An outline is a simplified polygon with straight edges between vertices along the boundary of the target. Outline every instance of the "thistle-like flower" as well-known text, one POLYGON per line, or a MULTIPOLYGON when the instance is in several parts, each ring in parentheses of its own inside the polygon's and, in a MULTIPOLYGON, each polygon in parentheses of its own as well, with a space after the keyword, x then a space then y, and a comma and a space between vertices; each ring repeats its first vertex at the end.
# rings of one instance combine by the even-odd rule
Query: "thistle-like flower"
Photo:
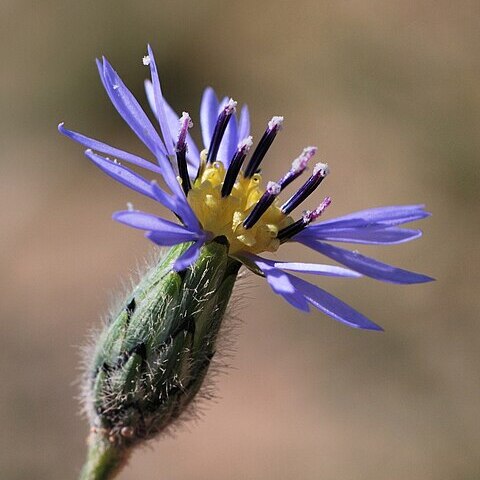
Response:
MULTIPOLYGON (((393 206, 370 209, 316 223, 330 205, 330 197, 323 198, 316 209, 298 213, 300 205, 317 190, 329 172, 327 163, 315 163, 308 177, 294 193, 280 201, 283 192, 306 171, 317 148, 305 147, 282 178, 263 184, 261 166, 272 143, 282 127, 283 117, 273 116, 255 147, 250 132, 249 110, 244 105, 237 120, 237 102, 228 97, 219 102, 212 88, 206 88, 201 102, 200 119, 204 149, 200 151, 188 131, 194 125, 188 113, 177 115, 164 98, 153 53, 150 47, 142 62, 150 68, 151 80, 145 81, 146 95, 159 127, 155 127, 107 60, 96 61, 104 89, 118 112, 153 155, 153 162, 59 126, 60 132, 87 147, 85 154, 92 162, 115 180, 171 210, 177 218, 177 223, 133 208, 113 214, 114 220, 144 231, 147 238, 159 246, 174 248, 147 274, 100 337, 87 381, 87 408, 96 438, 91 455, 91 465, 110 465, 112 472, 121 462, 119 453, 160 432, 179 416, 199 389, 215 351, 215 341, 240 265, 265 278, 272 290, 298 309, 306 312, 312 306, 339 321, 353 327, 376 330, 380 327, 336 297, 290 272, 339 277, 360 277, 364 275, 386 282, 408 284, 428 282, 430 277, 391 266, 360 254, 331 244, 338 242, 386 245, 410 241, 421 236, 421 231, 399 226, 429 216, 422 205, 393 206), (273 260, 259 255, 276 252, 287 242, 299 243, 336 261, 343 266, 273 260), (142 168, 162 179, 167 188, 137 173, 124 164, 142 168)), ((96 475, 91 466, 86 468, 83 478, 110 478, 96 475)))

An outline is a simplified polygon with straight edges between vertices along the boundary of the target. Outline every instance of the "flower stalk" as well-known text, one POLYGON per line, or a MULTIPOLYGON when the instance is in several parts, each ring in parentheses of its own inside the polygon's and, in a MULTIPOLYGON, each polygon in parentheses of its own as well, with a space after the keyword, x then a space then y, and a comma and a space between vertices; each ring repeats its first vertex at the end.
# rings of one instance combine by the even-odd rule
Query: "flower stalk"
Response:
POLYGON ((82 469, 79 480, 108 480, 114 478, 123 467, 126 462, 128 455, 126 451, 117 447, 106 439, 92 432, 88 440, 88 450, 87 459, 82 469))

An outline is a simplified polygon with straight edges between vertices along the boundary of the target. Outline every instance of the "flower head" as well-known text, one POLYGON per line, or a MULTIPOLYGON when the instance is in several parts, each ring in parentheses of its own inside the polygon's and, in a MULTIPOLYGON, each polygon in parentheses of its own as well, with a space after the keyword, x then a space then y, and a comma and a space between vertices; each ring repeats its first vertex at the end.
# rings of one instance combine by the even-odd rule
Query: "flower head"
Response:
POLYGON ((391 266, 349 250, 330 244, 338 242, 384 245, 401 243, 421 237, 421 231, 403 228, 403 224, 430 216, 421 205, 396 206, 375 208, 316 223, 331 203, 330 197, 325 197, 314 210, 298 213, 299 206, 317 190, 330 171, 326 163, 314 164, 310 175, 290 198, 282 203, 279 198, 284 189, 304 173, 309 162, 316 152, 316 147, 306 147, 284 175, 276 181, 265 182, 260 169, 271 145, 283 125, 283 117, 275 116, 268 122, 265 131, 255 147, 250 132, 249 110, 244 105, 237 120, 237 102, 227 97, 219 102, 212 88, 206 88, 201 103, 200 120, 204 149, 200 151, 188 131, 194 124, 186 111, 179 117, 163 97, 153 51, 148 46, 148 55, 143 58, 143 63, 150 68, 151 78, 145 84, 148 101, 158 123, 157 129, 107 60, 97 61, 99 73, 104 87, 117 111, 150 151, 156 162, 150 161, 65 128, 62 122, 59 126, 60 132, 87 147, 85 154, 93 163, 117 181, 159 203, 174 213, 180 222, 173 222, 149 213, 130 209, 114 213, 114 219, 129 226, 146 231, 146 237, 158 245, 169 246, 190 242, 190 246, 172 265, 179 272, 195 262, 203 245, 221 237, 227 242, 229 255, 256 273, 265 277, 272 290, 298 309, 308 312, 310 305, 350 326, 368 329, 381 329, 377 325, 329 293, 289 272, 342 277, 359 277, 364 275, 383 281, 402 284, 430 282, 430 277, 391 266), (286 241, 299 243, 340 263, 343 267, 312 263, 285 262, 263 258, 258 254, 277 251, 286 241), (148 180, 122 163, 145 169, 163 178, 168 191, 153 180, 148 180))

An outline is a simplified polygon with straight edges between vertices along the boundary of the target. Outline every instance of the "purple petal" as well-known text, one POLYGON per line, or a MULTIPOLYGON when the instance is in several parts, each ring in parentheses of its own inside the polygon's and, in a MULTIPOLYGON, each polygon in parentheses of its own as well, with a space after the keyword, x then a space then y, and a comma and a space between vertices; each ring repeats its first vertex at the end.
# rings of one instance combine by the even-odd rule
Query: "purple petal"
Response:
POLYGON ((95 139, 87 137, 77 132, 66 129, 63 122, 59 124, 58 129, 60 133, 81 144, 91 149, 99 152, 128 162, 156 173, 162 173, 158 166, 140 157, 108 145, 95 139))
POLYGON ((107 93, 108 95, 108 88, 107 84, 105 80, 103 69, 103 60, 96 58, 95 60, 99 75, 103 86, 107 93))
POLYGON ((358 272, 375 279, 387 282, 403 284, 425 283, 433 280, 433 278, 420 274, 401 269, 378 261, 360 254, 356 252, 347 250, 314 240, 306 239, 298 241, 309 247, 358 272))
POLYGON ((309 307, 308 303, 301 295, 297 295, 296 290, 291 280, 291 276, 279 269, 273 267, 273 262, 252 255, 251 257, 255 264, 263 271, 268 282, 273 291, 281 296, 289 303, 293 306, 305 312, 309 312, 309 307))
POLYGON ((180 243, 190 241, 197 240, 198 236, 180 225, 174 223, 151 214, 139 211, 134 211, 127 210, 113 213, 113 219, 119 222, 134 228, 155 232, 164 237, 176 239, 176 243, 180 243))
MULTIPOLYGON (((187 145, 187 160, 189 163, 189 174, 193 179, 196 175, 198 170, 200 159, 200 153, 193 139, 189 133, 187 133, 186 141, 187 145)), ((178 133, 179 127, 179 117, 177 114, 164 98, 164 103, 165 111, 173 138, 178 133)), ((145 80, 145 88, 147 99, 153 113, 156 117, 156 110, 153 92, 153 86, 150 80, 145 80)))
POLYGON ((352 327, 373 330, 383 330, 379 326, 372 322, 367 318, 337 298, 316 286, 293 275, 283 272, 276 267, 274 262, 256 256, 248 255, 264 273, 269 284, 275 293, 279 294, 287 301, 301 310, 308 311, 308 303, 333 318, 352 327), (295 305, 296 302, 300 306, 295 305))
MULTIPOLYGON (((290 293, 279 293, 282 298, 295 308, 307 313, 311 310, 308 301, 304 297, 300 295, 296 292, 290 293)), ((272 279, 272 275, 267 276, 267 280, 272 288, 273 289, 272 285, 273 281, 272 279)))
POLYGON ((167 193, 162 189, 159 186, 155 180, 150 183, 153 195, 156 200, 165 207, 173 212, 179 216, 180 216, 177 206, 177 202, 175 201, 175 197, 167 193))
POLYGON ((318 223, 317 225, 346 228, 349 227, 365 227, 381 225, 386 226, 393 226, 402 224, 425 218, 432 215, 424 210, 424 205, 405 205, 403 206, 395 206, 381 207, 364 210, 318 223))
POLYGON ((299 239, 307 239, 366 244, 381 244, 385 245, 402 243, 419 238, 422 234, 421 230, 416 230, 393 227, 376 226, 372 227, 363 227, 341 228, 323 224, 317 224, 309 226, 293 238, 295 241, 299 239))
POLYGON ((250 135, 250 122, 249 111, 247 105, 244 105, 242 108, 239 119, 238 133, 238 137, 239 141, 240 141, 246 138, 250 135))
POLYGON ((103 83, 112 102, 119 113, 140 138, 154 154, 160 166, 162 175, 168 186, 177 197, 181 198, 184 194, 182 189, 178 183, 176 176, 166 155, 166 151, 164 145, 150 121, 134 97, 105 58, 103 58, 103 65, 97 61, 101 78, 103 83))
MULTIPOLYGON (((181 218, 189 230, 197 233, 198 234, 203 231, 199 222, 195 214, 190 205, 186 200, 185 196, 180 197, 176 196, 174 199, 174 204, 171 210, 178 214, 181 218)), ((156 189, 154 193, 157 193, 156 189)))
POLYGON ((321 264, 286 262, 274 262, 274 267, 284 270, 293 271, 310 274, 314 274, 327 276, 346 277, 350 277, 357 278, 363 276, 357 272, 341 267, 321 264))
POLYGON ((139 175, 126 167, 100 156, 94 153, 90 150, 86 150, 85 154, 93 163, 110 176, 120 183, 138 192, 151 198, 155 198, 154 196, 149 182, 139 175))
MULTIPOLYGON (((238 143, 239 142, 236 115, 232 115, 226 129, 220 145, 217 158, 224 163, 225 166, 228 167, 237 149, 238 143)), ((219 108, 219 112, 224 108, 230 98, 226 97, 222 100, 219 108)))
MULTIPOLYGON (((185 198, 180 186, 177 190, 177 196, 172 197, 162 190, 156 185, 154 188, 150 182, 130 169, 120 164, 98 155, 88 149, 85 153, 88 158, 106 173, 117 181, 138 192, 156 200, 167 208, 179 215, 189 228, 195 231, 200 231, 200 225, 193 211, 185 198), (181 190, 180 198, 178 196, 178 190, 181 190)), ((164 175, 165 170, 172 170, 166 165, 165 169, 161 169, 155 166, 155 171, 164 175)), ((179 184, 175 177, 171 174, 170 179, 174 182, 174 186, 179 184)), ((128 158, 135 163, 136 159, 128 158)), ((72 133, 76 135, 81 135, 74 132, 72 133)), ((143 160, 139 156, 138 159, 143 160)))
POLYGON ((177 198, 168 194, 159 187, 157 183, 154 180, 151 184, 152 192, 157 201, 180 217, 190 231, 194 232, 198 235, 203 234, 203 232, 196 216, 188 203, 181 201, 177 198))
POLYGON ((101 78, 110 99, 118 112, 145 145, 156 155, 159 150, 162 154, 166 154, 165 148, 158 134, 137 101, 105 58, 103 58, 103 69, 101 73, 101 78))
POLYGON ((149 44, 147 48, 150 61, 149 62, 153 87, 155 109, 162 134, 166 148, 167 153, 171 158, 175 158, 175 153, 174 142, 165 111, 164 104, 163 94, 162 94, 160 81, 156 65, 153 52, 149 44))
POLYGON ((262 257, 256 257, 257 260, 254 260, 254 262, 266 275, 267 279, 275 293, 279 294, 288 293, 295 293, 295 288, 292 283, 288 274, 282 271, 274 266, 274 262, 269 261, 265 259, 259 259, 262 257))
POLYGON ((363 315, 336 297, 330 294, 322 289, 299 278, 295 277, 293 281, 298 293, 303 295, 306 300, 316 308, 335 319, 351 327, 372 330, 382 331, 383 329, 363 315))
POLYGON ((166 235, 161 232, 146 232, 145 237, 157 245, 163 247, 168 247, 178 245, 178 244, 191 241, 191 239, 185 240, 180 236, 170 235, 166 235))
POLYGON ((204 240, 199 240, 189 247, 174 263, 173 268, 176 271, 180 271, 184 270, 192 265, 197 259, 200 253, 200 250, 203 245, 204 240))
POLYGON ((210 144, 218 115, 219 107, 218 101, 213 88, 207 87, 203 94, 200 110, 200 119, 204 146, 207 150, 210 146, 210 144))

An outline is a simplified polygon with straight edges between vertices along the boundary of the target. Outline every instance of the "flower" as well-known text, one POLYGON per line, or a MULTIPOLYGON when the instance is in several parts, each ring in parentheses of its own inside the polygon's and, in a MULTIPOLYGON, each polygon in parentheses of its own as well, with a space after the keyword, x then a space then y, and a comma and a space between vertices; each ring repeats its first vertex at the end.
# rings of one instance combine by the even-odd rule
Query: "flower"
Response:
POLYGON ((273 116, 247 162, 247 157, 253 145, 248 108, 243 106, 237 122, 237 102, 227 97, 219 102, 212 87, 205 90, 201 104, 200 119, 204 149, 200 151, 188 132, 193 123, 188 113, 178 116, 164 98, 152 49, 148 46, 148 55, 143 58, 143 64, 150 67, 151 79, 145 82, 147 98, 158 123, 161 136, 139 104, 107 60, 96 61, 104 88, 117 111, 154 156, 156 163, 65 128, 63 122, 59 126, 59 132, 89 148, 84 152, 92 162, 118 182, 156 201, 173 212, 181 223, 176 223, 149 213, 131 209, 114 213, 113 219, 134 228, 144 230, 148 239, 160 246, 171 246, 187 242, 192 244, 173 264, 173 270, 182 271, 197 261, 201 247, 219 237, 227 241, 230 256, 266 279, 272 290, 298 309, 306 311, 312 306, 337 320, 353 327, 380 330, 379 326, 331 294, 289 272, 353 278, 365 275, 381 281, 402 284, 411 284, 432 281, 430 277, 391 266, 360 254, 331 244, 338 242, 383 245, 403 243, 421 237, 421 230, 401 228, 403 224, 429 216, 422 205, 393 206, 369 209, 314 224, 332 202, 329 197, 324 198, 314 211, 306 211, 296 220, 291 215, 320 185, 330 171, 326 163, 316 163, 308 179, 286 202, 281 203, 278 198, 285 188, 302 174, 316 151, 315 147, 306 147, 282 178, 263 187, 260 166, 283 123, 283 117, 273 116), (299 243, 334 260, 343 266, 269 260, 258 255, 265 252, 276 252, 286 241, 299 243), (162 176, 169 192, 119 162, 122 161, 162 176))

